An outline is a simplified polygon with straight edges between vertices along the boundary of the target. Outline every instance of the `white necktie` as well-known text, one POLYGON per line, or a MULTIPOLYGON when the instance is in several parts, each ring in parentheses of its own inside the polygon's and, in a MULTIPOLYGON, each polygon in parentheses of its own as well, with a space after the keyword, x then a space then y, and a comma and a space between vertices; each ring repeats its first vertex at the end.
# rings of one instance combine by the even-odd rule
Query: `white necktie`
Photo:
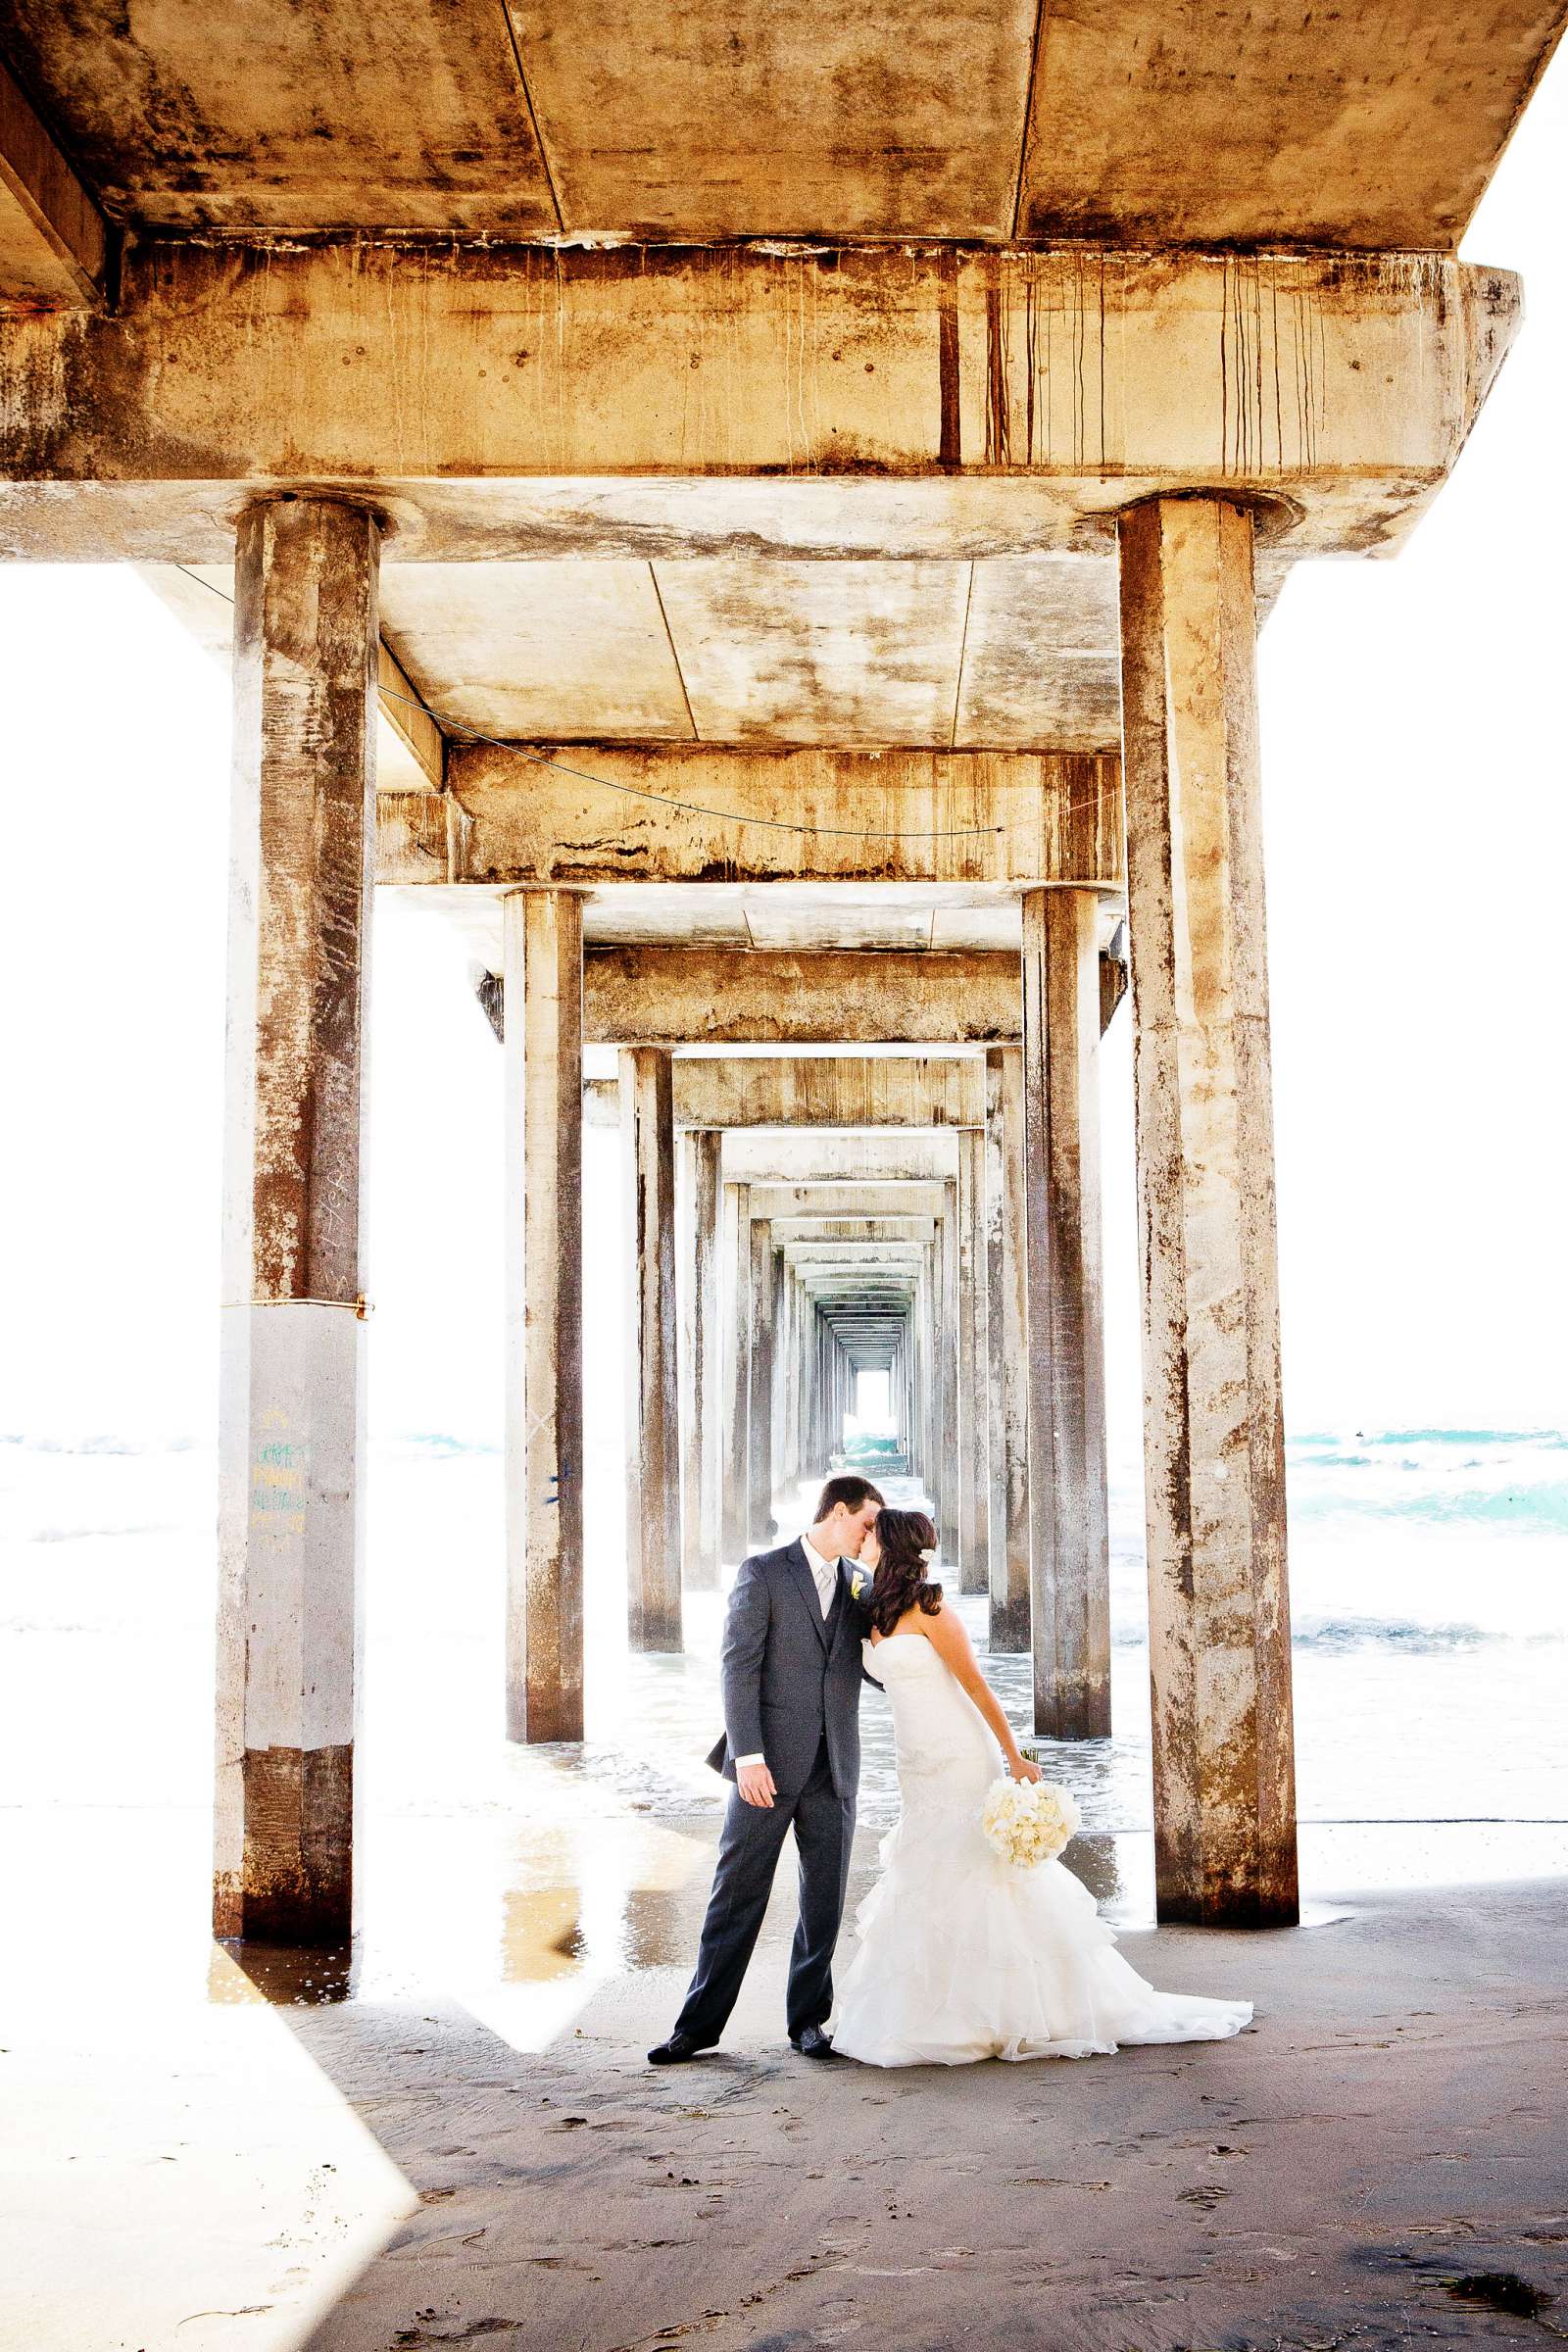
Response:
POLYGON ((814 1572, 821 1611, 824 1620, 831 1610, 834 1585, 837 1579, 831 1567, 817 1567, 814 1572))

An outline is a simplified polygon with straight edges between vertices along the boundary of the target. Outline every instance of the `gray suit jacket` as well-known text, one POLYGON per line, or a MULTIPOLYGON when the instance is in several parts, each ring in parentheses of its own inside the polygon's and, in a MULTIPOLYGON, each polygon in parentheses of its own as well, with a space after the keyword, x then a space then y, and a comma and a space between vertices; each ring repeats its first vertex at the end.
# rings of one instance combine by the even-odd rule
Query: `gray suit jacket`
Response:
POLYGON ((859 1777, 858 1697, 862 1678, 861 1642, 867 1620, 849 1591, 855 1563, 839 1561, 839 1592, 825 1622, 804 1548, 799 1541, 744 1560, 730 1598, 720 1653, 725 1734, 707 1760, 727 1779, 736 1779, 734 1757, 761 1752, 781 1795, 797 1794, 808 1779, 825 1735, 834 1787, 841 1798, 854 1799, 859 1777))

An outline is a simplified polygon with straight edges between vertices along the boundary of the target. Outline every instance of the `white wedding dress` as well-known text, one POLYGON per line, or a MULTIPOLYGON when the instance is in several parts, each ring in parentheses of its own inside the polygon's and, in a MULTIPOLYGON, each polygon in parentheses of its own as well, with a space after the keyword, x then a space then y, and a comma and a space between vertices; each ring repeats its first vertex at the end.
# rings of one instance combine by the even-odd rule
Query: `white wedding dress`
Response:
POLYGON ((868 1669, 885 1687, 892 1706, 902 1813, 880 1847, 882 1875, 856 1914, 857 1949, 843 1978, 829 2031, 840 2054, 872 2065, 958 2064, 986 2058, 1080 2057, 1115 2051, 1120 2044, 1225 2038, 1240 2032, 1251 2019, 1251 2004, 1163 1993, 1149 1985, 1114 1948, 1115 1936, 1086 1886, 1058 1860, 1023 1871, 1002 1861, 984 1838, 979 1820, 988 1789, 1002 1769, 998 1746, 978 1711, 929 1641, 921 1635, 896 1635, 864 1649, 868 1669))

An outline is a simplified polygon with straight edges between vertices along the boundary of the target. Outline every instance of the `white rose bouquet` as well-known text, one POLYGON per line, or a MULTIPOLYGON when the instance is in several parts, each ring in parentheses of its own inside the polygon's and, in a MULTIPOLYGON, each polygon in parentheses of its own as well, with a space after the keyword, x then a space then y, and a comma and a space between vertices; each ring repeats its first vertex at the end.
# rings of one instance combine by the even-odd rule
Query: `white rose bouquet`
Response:
POLYGON ((1080 1828, 1081 1816, 1075 1799, 1063 1786, 1049 1782, 1021 1783, 1003 1776, 990 1788, 980 1820, 987 1842, 1002 1860, 1018 1869, 1030 1869, 1057 1856, 1080 1828))

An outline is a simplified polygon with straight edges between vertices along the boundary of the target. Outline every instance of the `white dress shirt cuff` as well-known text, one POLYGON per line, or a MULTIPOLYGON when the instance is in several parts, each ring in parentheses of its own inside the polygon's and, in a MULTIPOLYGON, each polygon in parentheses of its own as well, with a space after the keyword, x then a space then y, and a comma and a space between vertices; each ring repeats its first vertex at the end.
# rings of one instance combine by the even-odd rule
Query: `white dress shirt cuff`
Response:
POLYGON ((737 1757, 735 1761, 737 1768, 763 1765, 766 1759, 760 1753, 737 1757))

